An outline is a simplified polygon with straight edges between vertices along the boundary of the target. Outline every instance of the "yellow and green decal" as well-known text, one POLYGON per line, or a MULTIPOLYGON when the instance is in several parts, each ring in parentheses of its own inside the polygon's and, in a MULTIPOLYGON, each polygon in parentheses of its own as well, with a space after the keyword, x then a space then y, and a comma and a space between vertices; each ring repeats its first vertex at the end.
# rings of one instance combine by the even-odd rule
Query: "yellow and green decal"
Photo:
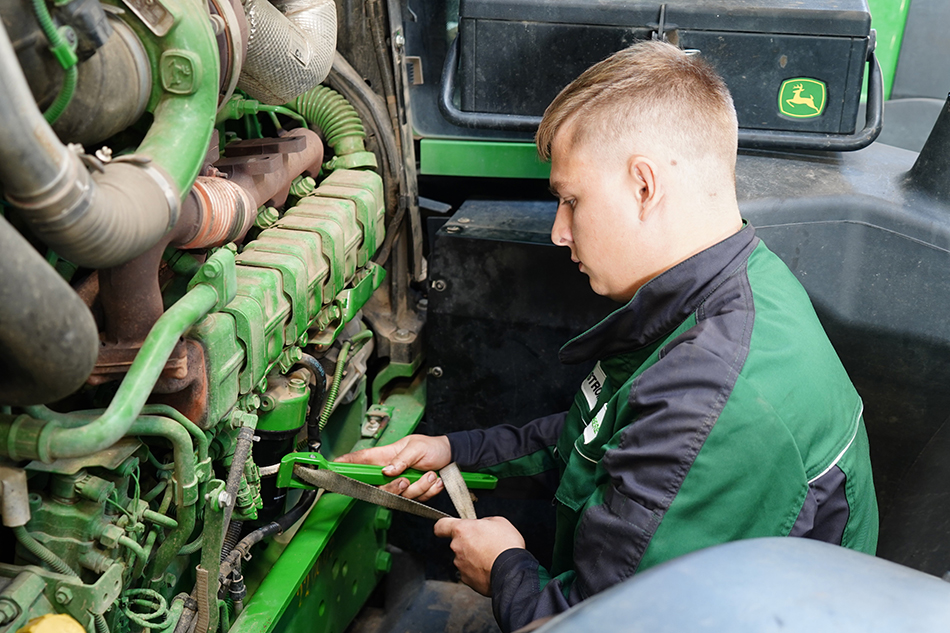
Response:
POLYGON ((825 83, 817 79, 805 78, 793 78, 783 81, 779 91, 778 104, 779 110, 783 115, 794 118, 805 119, 818 117, 824 112, 825 108, 827 92, 825 83))

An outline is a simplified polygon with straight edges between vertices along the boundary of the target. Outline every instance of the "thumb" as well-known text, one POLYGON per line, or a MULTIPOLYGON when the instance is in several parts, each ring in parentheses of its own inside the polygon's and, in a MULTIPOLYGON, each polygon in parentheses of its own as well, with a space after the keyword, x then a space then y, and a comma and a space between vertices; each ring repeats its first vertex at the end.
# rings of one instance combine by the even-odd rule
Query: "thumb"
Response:
POLYGON ((436 522, 434 529, 435 536, 443 538, 454 538, 454 534, 455 528, 460 520, 455 518, 447 517, 449 518, 443 518, 436 522))

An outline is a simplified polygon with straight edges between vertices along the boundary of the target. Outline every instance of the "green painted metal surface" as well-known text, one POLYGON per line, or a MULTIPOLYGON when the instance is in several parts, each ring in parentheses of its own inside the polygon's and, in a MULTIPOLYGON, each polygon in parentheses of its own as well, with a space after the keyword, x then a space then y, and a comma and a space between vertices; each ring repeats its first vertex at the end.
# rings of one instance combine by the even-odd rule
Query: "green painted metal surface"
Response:
POLYGON ((539 161, 534 143, 516 142, 470 141, 435 139, 423 139, 420 143, 420 174, 425 175, 509 178, 531 178, 548 179, 550 172, 550 165, 539 161))
MULTIPOLYGON (((342 633, 366 600, 376 583, 389 566, 389 557, 385 550, 385 530, 389 527, 390 513, 386 510, 335 494, 324 494, 298 530, 273 540, 255 554, 244 570, 248 591, 245 609, 232 625, 231 633, 266 633, 272 631, 283 633, 342 633)), ((414 431, 425 411, 425 379, 419 378, 408 386, 394 391, 386 400, 386 405, 392 407, 392 416, 379 441, 380 445, 389 444, 414 431)), ((330 420, 327 431, 335 430, 334 443, 344 451, 350 446, 355 450, 372 444, 368 441, 353 442, 352 429, 359 433, 360 421, 366 410, 366 395, 346 407, 341 407, 330 420)))
POLYGON ((262 557, 257 565, 253 559, 245 575, 249 591, 253 582, 256 588, 244 610, 232 625, 231 633, 264 633, 272 631, 318 633, 342 633, 363 604, 381 576, 380 563, 384 562, 385 530, 376 528, 377 507, 335 494, 324 494, 303 524, 269 570, 267 556, 262 557))

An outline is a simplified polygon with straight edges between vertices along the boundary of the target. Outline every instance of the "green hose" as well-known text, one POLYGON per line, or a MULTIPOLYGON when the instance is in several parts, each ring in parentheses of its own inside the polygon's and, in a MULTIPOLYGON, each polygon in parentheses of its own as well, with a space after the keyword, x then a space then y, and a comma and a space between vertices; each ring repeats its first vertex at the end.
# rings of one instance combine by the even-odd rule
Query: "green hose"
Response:
POLYGON ((349 350, 351 346, 351 342, 347 341, 342 346, 337 362, 332 383, 319 419, 319 428, 322 432, 327 423, 333 408, 339 389, 349 350))
POLYGON ((40 543, 28 532, 24 526, 13 527, 14 535, 19 543, 26 549, 56 572, 65 575, 76 577, 77 575, 65 562, 54 553, 40 543))
POLYGON ((366 134, 361 120, 356 110, 342 95, 324 85, 320 85, 299 96, 286 106, 299 113, 309 122, 321 130, 327 143, 338 157, 366 151, 364 141, 366 134))
POLYGON ((56 122, 68 107, 74 95, 78 79, 78 70, 76 66, 79 58, 57 29, 54 23, 44 0, 33 0, 34 10, 39 23, 50 45, 50 49, 65 71, 65 76, 62 89, 44 114, 45 120, 51 125, 56 122))
POLYGON ((365 329, 353 336, 350 340, 343 343, 337 362, 332 383, 327 396, 324 407, 319 418, 319 428, 322 432, 328 421, 337 397, 342 380, 342 376, 350 350, 351 345, 367 340, 373 336, 372 330, 365 329))
MULTIPOLYGON (((58 573, 73 577, 78 577, 78 574, 54 553, 41 544, 26 530, 25 526, 13 527, 14 536, 25 548, 58 573)), ((93 614, 95 626, 97 633, 109 633, 109 629, 103 615, 99 614, 93 614)))

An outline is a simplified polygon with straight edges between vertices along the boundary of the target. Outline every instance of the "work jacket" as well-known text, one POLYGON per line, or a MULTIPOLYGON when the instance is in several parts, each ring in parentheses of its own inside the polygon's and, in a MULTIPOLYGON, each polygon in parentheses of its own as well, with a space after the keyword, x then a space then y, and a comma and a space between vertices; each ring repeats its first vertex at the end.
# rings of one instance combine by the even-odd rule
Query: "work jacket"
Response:
POLYGON ((814 538, 873 554, 877 539, 877 512, 861 401, 822 328, 805 291, 785 265, 756 236, 751 225, 651 280, 624 306, 563 347, 559 356, 565 364, 598 361, 582 384, 569 411, 516 427, 507 425, 449 435, 453 458, 464 468, 505 476, 556 477, 557 521, 552 569, 546 571, 526 549, 508 549, 495 560, 491 574, 493 609, 503 631, 512 631, 540 617, 555 614, 649 567, 702 548, 744 538, 791 535, 814 538))

